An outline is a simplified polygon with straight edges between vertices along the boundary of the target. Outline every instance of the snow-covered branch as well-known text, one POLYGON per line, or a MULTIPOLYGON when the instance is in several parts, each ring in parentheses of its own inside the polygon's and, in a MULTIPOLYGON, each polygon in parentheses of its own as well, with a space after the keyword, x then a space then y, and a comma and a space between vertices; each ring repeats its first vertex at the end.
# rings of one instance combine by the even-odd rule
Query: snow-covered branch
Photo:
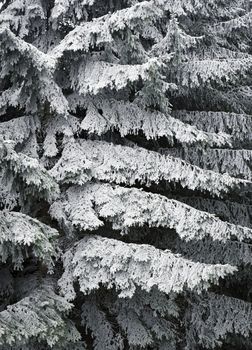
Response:
POLYGON ((170 182, 176 182, 192 190, 197 189, 219 195, 224 192, 228 192, 231 188, 235 189, 248 183, 242 180, 233 178, 226 174, 221 174, 199 168, 174 157, 164 155, 138 147, 133 148, 125 146, 111 144, 99 141, 87 141, 81 140, 78 142, 69 142, 65 147, 63 151, 62 156, 50 173, 56 179, 62 183, 83 184, 93 179, 123 184, 133 185, 137 183, 148 185, 152 183, 160 183, 162 180, 170 182))
POLYGON ((173 199, 169 199, 161 195, 149 193, 133 188, 127 188, 105 184, 88 184, 82 187, 78 186, 69 188, 61 199, 52 204, 50 211, 51 215, 58 220, 60 224, 71 232, 73 228, 83 230, 95 230, 101 226, 107 221, 112 222, 112 229, 119 230, 125 235, 130 227, 140 227, 147 224, 150 227, 161 227, 175 229, 179 236, 183 239, 188 241, 193 240, 199 240, 205 238, 211 238, 214 240, 226 241, 232 238, 237 238, 239 241, 252 239, 252 230, 241 226, 235 225, 222 221, 215 216, 206 212, 200 211, 173 199))
POLYGON ((72 248, 66 252, 63 258, 64 266, 64 272, 59 282, 61 293, 69 300, 73 300, 76 295, 74 288, 74 283, 78 281, 81 290, 84 294, 88 294, 93 290, 98 289, 101 284, 109 288, 115 287, 119 292, 119 297, 132 297, 137 287, 149 292, 153 286, 157 287, 160 291, 168 294, 172 292, 182 292, 185 288, 192 290, 201 291, 210 287, 211 284, 218 283, 219 279, 236 271, 236 267, 229 265, 211 265, 193 262, 171 252, 169 250, 165 251, 160 250, 148 245, 127 244, 117 240, 105 238, 97 236, 86 236, 72 248))

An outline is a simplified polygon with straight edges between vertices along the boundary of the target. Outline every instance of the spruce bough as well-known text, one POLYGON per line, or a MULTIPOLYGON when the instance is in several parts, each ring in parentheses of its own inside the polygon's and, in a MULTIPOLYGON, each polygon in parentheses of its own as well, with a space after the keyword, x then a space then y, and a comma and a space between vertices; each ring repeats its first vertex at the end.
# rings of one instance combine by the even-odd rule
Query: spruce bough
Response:
POLYGON ((252 7, 247 0, 175 0, 110 0, 2 0, 0 4, 0 306, 0 348, 4 350, 67 350, 93 349, 98 350, 153 350, 252 349, 251 301, 252 225, 251 205, 252 179, 251 127, 252 7))

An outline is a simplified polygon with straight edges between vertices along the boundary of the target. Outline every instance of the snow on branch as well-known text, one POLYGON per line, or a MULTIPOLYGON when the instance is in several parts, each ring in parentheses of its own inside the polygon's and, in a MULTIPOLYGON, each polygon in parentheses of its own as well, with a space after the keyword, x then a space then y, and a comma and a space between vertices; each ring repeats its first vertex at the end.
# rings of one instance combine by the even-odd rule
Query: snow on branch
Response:
POLYGON ((119 230, 125 235, 130 227, 140 227, 147 224, 150 227, 162 227, 175 229, 179 236, 186 241, 197 240, 210 237, 214 240, 226 241, 232 238, 236 238, 241 241, 244 240, 251 240, 252 236, 252 230, 241 226, 235 225, 222 221, 215 216, 206 212, 200 211, 180 202, 161 195, 149 193, 133 188, 127 188, 105 184, 89 184, 82 187, 78 186, 70 187, 60 199, 51 205, 50 214, 71 231, 74 228, 84 230, 95 230, 104 224, 104 220, 112 223, 112 229, 119 230))
POLYGON ((197 209, 205 211, 216 215, 222 218, 222 220, 228 221, 234 224, 239 225, 245 226, 251 228, 252 228, 252 206, 247 204, 243 204, 236 202, 234 202, 227 200, 224 201, 216 199, 209 199, 195 196, 185 197, 178 196, 177 199, 197 209))
POLYGON ((252 127, 252 119, 250 115, 233 113, 204 111, 192 111, 179 110, 177 111, 172 111, 172 116, 186 123, 189 123, 194 125, 198 128, 203 130, 207 132, 222 132, 232 134, 233 138, 241 142, 252 142, 252 135, 251 131, 252 127))
POLYGON ((232 0, 227 3, 222 3, 218 1, 214 0, 176 0, 172 1, 162 0, 153 0, 153 2, 156 6, 160 6, 163 9, 170 12, 175 15, 181 17, 195 16, 199 16, 208 18, 232 18, 236 15, 243 12, 241 6, 237 6, 237 0, 232 0))
POLYGON ((200 167, 206 169, 221 173, 227 173, 231 176, 241 178, 252 181, 252 150, 240 149, 231 150, 229 149, 212 149, 208 148, 204 149, 201 149, 198 147, 183 148, 185 149, 178 148, 164 149, 162 153, 168 154, 172 156, 177 157, 186 161, 187 162, 200 167))
MULTIPOLYGON (((233 17, 235 14, 235 12, 239 13, 243 12, 242 11, 241 7, 235 8, 235 5, 237 5, 236 0, 233 0, 223 6, 218 6, 220 4, 213 0, 209 0, 205 1, 199 0, 195 3, 195 0, 175 0, 171 2, 166 0, 159 0, 143 1, 138 4, 139 0, 133 1, 128 0, 124 2, 132 6, 125 10, 117 11, 119 13, 122 11, 129 11, 133 7, 136 12, 140 12, 139 9, 141 9, 141 3, 143 3, 143 8, 146 4, 150 7, 157 7, 159 10, 168 11, 175 15, 179 16, 198 15, 209 17, 233 17)), ((70 6, 77 6, 77 0, 56 0, 55 5, 52 12, 52 18, 58 18, 65 15, 69 10, 70 6)), ((87 6, 93 6, 97 0, 82 0, 82 5, 87 6)))
POLYGON ((115 286, 119 293, 119 297, 133 297, 137 286, 146 291, 150 291, 153 286, 157 287, 160 291, 168 294, 172 292, 180 292, 185 289, 200 291, 209 288, 212 283, 218 283, 219 279, 227 275, 236 271, 236 267, 228 265, 209 265, 201 263, 197 263, 187 260, 180 256, 172 253, 168 250, 162 251, 151 246, 147 245, 128 244, 112 239, 105 238, 97 236, 86 236, 73 247, 65 253, 63 258, 64 268, 64 272, 59 282, 61 293, 69 300, 75 299, 74 283, 78 281, 82 292, 87 294, 103 285, 109 288, 115 286))
POLYGON ((195 48, 201 43, 204 36, 193 36, 186 33, 181 27, 177 17, 172 17, 167 26, 167 30, 165 36, 155 44, 152 46, 151 52, 157 57, 162 54, 173 53, 175 58, 178 60, 177 63, 178 65, 181 61, 182 56, 185 58, 190 51, 190 50, 195 48))
POLYGON ((34 195, 44 198, 49 201, 53 200, 57 197, 59 192, 59 188, 57 184, 54 180, 49 174, 47 170, 41 165, 37 159, 29 157, 21 153, 17 153, 14 149, 14 143, 10 141, 0 141, 0 167, 1 183, 1 187, 4 186, 4 181, 9 182, 8 186, 10 191, 17 189, 20 191, 23 185, 25 191, 30 192, 34 195), (20 179, 21 181, 21 188, 20 185, 20 179))
POLYGON ((12 0, 4 10, 0 14, 0 26, 3 27, 5 26, 13 31, 17 33, 20 38, 26 37, 30 34, 32 25, 35 19, 37 27, 39 27, 39 22, 45 20, 45 13, 42 2, 41 0, 12 0))
POLYGON ((118 130, 123 137, 130 134, 134 134, 137 135, 139 131, 143 132, 147 139, 156 139, 162 137, 166 137, 172 145, 174 143, 174 139, 184 144, 202 143, 217 147, 231 145, 231 137, 227 134, 221 132, 217 134, 213 132, 209 133, 198 129, 194 126, 186 124, 175 118, 157 111, 155 112, 141 108, 135 103, 97 98, 89 103, 88 102, 86 115, 81 124, 81 128, 91 133, 95 133, 101 135, 109 131, 118 130))
POLYGON ((49 72, 53 72, 55 65, 55 59, 52 57, 44 53, 39 50, 33 45, 28 43, 14 35, 10 30, 4 27, 0 31, 0 39, 1 51, 2 49, 1 55, 12 54, 9 58, 5 63, 3 67, 1 67, 4 73, 8 74, 12 62, 17 64, 21 57, 25 58, 29 63, 34 65, 38 71, 43 72, 41 71, 46 70, 49 72), (17 57, 14 57, 16 53, 17 57))
POLYGON ((250 33, 252 26, 252 11, 249 11, 247 12, 241 16, 236 17, 228 20, 229 21, 223 21, 215 24, 214 29, 214 31, 219 34, 217 35, 229 36, 231 37, 234 33, 236 31, 241 30, 244 36, 246 32, 247 33, 250 33))
POLYGON ((220 60, 221 59, 210 59, 196 60, 192 59, 188 62, 181 65, 178 69, 175 74, 175 82, 179 85, 184 88, 202 88, 205 86, 212 86, 216 87, 216 84, 221 87, 228 85, 233 85, 238 84, 242 80, 246 80, 251 69, 252 63, 252 58, 249 56, 245 58, 220 60))
POLYGON ((0 99, 0 115, 2 115, 6 113, 8 107, 13 106, 11 107, 16 107, 20 106, 20 104, 21 88, 18 86, 13 86, 1 92, 0 99))
POLYGON ((80 94, 86 95, 90 94, 92 95, 96 95, 101 92, 105 89, 109 89, 118 91, 126 87, 130 83, 138 82, 139 80, 146 81, 150 79, 150 73, 156 66, 160 64, 158 59, 152 58, 147 63, 132 65, 128 65, 114 64, 103 61, 94 61, 90 60, 82 62, 78 67, 76 74, 72 75, 71 83, 72 87, 76 88, 80 94))
POLYGON ((50 348, 56 349, 59 344, 65 349, 64 344, 73 343, 74 350, 74 343, 80 339, 80 335, 73 323, 65 318, 69 312, 73 305, 69 303, 63 298, 57 295, 54 291, 52 281, 45 281, 41 286, 32 291, 29 295, 14 304, 8 306, 6 310, 0 312, 0 343, 3 348, 9 346, 19 346, 19 349, 23 349, 23 346, 29 349, 29 342, 35 340, 39 342, 44 342, 50 348))
POLYGON ((251 335, 252 327, 251 317, 252 313, 251 304, 245 301, 223 295, 219 295, 212 293, 206 293, 206 295, 198 296, 195 295, 191 302, 192 307, 187 316, 187 328, 186 332, 187 342, 187 350, 192 349, 197 344, 209 349, 214 349, 222 345, 223 341, 227 338, 229 334, 233 334, 240 335, 244 337, 248 337, 251 335))
POLYGON ((59 151, 57 145, 57 135, 62 134, 64 135, 64 141, 71 138, 79 129, 79 120, 75 117, 71 115, 68 115, 67 118, 60 116, 56 116, 50 119, 47 124, 45 130, 45 138, 43 144, 44 153, 43 156, 46 157, 53 157, 57 155, 59 151))
POLYGON ((130 7, 114 13, 108 18, 109 26, 113 31, 118 31, 122 30, 126 28, 134 29, 140 25, 143 21, 145 23, 154 22, 161 18, 164 14, 162 10, 158 7, 151 1, 143 1, 130 7))
POLYGON ((26 257, 29 256, 29 250, 35 257, 44 262, 50 269, 53 265, 52 257, 58 256, 55 245, 53 241, 58 235, 57 231, 35 219, 32 218, 24 214, 16 212, 0 211, 0 260, 3 264, 10 258, 16 269, 22 268, 22 264, 26 257))
POLYGON ((163 180, 170 182, 179 182, 182 186, 193 190, 197 189, 219 195, 224 192, 228 192, 232 188, 239 188, 250 183, 243 180, 233 178, 226 174, 221 174, 199 168, 174 157, 164 155, 138 147, 133 148, 99 141, 87 141, 81 140, 78 142, 69 142, 65 147, 63 151, 62 156, 53 168, 48 172, 58 181, 62 183, 83 184, 92 179, 114 182, 118 184, 123 184, 133 185, 138 182, 149 186, 153 183, 158 183, 163 180))
MULTIPOLYGON (((76 0, 55 0, 54 2, 54 6, 52 9, 51 13, 51 17, 54 21, 59 18, 67 14, 67 13, 72 6, 75 7, 79 6, 78 5, 78 1, 76 0)), ((92 6, 95 2, 97 0, 82 0, 81 2, 81 6, 84 7, 85 5, 88 6, 92 6)))
POLYGON ((15 145, 21 144, 26 140, 28 139, 30 135, 35 134, 36 130, 40 129, 40 122, 38 118, 33 116, 25 116, 21 117, 15 118, 5 122, 1 122, 0 125, 0 134, 4 141, 5 140, 9 140, 14 141, 15 145))
MULTIPOLYGON (((143 22, 145 27, 146 26, 150 27, 155 21, 163 16, 163 11, 148 1, 144 1, 128 8, 120 10, 110 14, 100 17, 89 22, 86 22, 76 27, 69 33, 65 37, 51 52, 52 57, 60 58, 65 52, 74 52, 78 51, 89 52, 91 48, 108 44, 111 44, 114 40, 112 36, 115 32, 119 32, 129 28, 130 30, 137 29, 143 22)), ((54 10, 51 15, 54 16, 54 10)))
POLYGON ((90 22, 86 22, 75 28, 65 36, 63 40, 50 52, 52 56, 58 59, 68 52, 72 52, 74 53, 78 51, 89 52, 91 48, 101 46, 112 42, 113 40, 106 21, 100 19, 90 22))
MULTIPOLYGON (((28 112, 32 110, 33 114, 37 109, 37 99, 41 103, 49 102, 51 109, 59 114, 66 115, 68 106, 67 101, 60 88, 55 82, 53 77, 56 65, 56 61, 55 58, 39 50, 34 46, 17 37, 7 28, 2 28, 0 31, 0 57, 2 64, 0 77, 3 79, 7 76, 11 74, 14 91, 18 91, 19 98, 18 102, 22 107, 25 106, 28 112)), ((8 100, 8 94, 13 92, 7 89, 7 96, 0 96, 0 106, 4 101, 8 100)), ((15 106, 18 100, 14 99, 15 106)), ((9 103, 12 99, 14 98, 9 98, 9 103)))

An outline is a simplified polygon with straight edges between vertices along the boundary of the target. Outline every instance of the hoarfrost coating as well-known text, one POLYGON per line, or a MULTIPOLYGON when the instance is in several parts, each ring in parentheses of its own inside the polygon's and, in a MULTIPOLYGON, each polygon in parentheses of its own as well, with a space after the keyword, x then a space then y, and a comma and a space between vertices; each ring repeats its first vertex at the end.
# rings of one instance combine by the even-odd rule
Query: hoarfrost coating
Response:
POLYGON ((251 349, 252 221, 252 156, 252 89, 251 73, 252 59, 252 6, 248 0, 145 0, 1 0, 0 5, 0 302, 0 350, 85 350, 156 350, 251 349))

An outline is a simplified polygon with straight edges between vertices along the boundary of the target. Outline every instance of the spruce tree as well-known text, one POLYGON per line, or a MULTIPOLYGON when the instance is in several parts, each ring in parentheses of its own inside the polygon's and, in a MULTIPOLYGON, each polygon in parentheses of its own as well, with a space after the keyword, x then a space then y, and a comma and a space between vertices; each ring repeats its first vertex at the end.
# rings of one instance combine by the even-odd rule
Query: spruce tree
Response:
POLYGON ((2 0, 0 10, 0 287, 0 350, 81 350, 183 350, 221 349, 235 350, 252 348, 252 306, 251 302, 252 226, 251 187, 252 175, 252 76, 252 5, 248 0, 2 0))

